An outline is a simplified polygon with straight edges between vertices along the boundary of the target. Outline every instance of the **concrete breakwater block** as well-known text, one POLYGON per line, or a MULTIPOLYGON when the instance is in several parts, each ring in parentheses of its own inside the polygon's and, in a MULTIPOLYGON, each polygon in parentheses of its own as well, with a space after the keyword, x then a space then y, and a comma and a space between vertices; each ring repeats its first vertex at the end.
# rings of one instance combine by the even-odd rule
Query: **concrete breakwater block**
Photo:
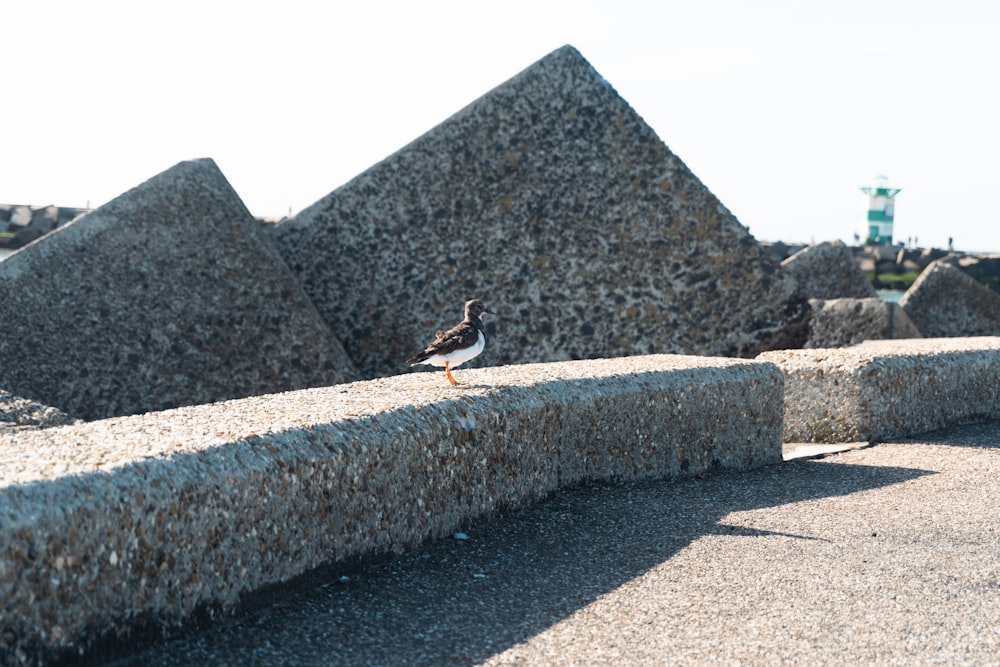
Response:
POLYGON ((968 421, 998 418, 1000 412, 1000 337, 957 338, 868 341, 851 348, 771 351, 759 355, 758 360, 776 363, 785 375, 785 408, 784 441, 789 442, 847 442, 865 440, 879 440, 918 433, 968 421))
POLYGON ((784 340, 786 323, 805 308, 789 306, 795 286, 743 226, 575 49, 566 45, 542 59, 273 230, 282 254, 364 377, 403 373, 403 360, 421 348, 444 322, 461 319, 461 303, 481 297, 498 315, 487 322, 489 353, 469 364, 505 364, 664 353, 751 356, 762 350, 801 345, 784 340))
POLYGON ((852 298, 837 299, 809 299, 811 314, 809 321, 809 335, 804 348, 846 347, 868 340, 922 338, 921 333, 898 304, 875 298, 856 299, 852 298))
POLYGON ((781 462, 782 373, 772 364, 726 359, 658 355, 630 358, 472 369, 460 373, 465 385, 453 388, 436 375, 416 374, 237 400, 0 436, 0 600, 0 654, 10 662, 48 661, 69 653, 86 652, 98 636, 127 637, 141 622, 145 632, 166 632, 200 609, 223 613, 238 606, 242 594, 340 559, 401 548, 453 531, 466 521, 498 509, 530 502, 562 486, 586 480, 629 480, 670 477, 718 468, 740 468, 781 462))
POLYGON ((0 262, 0 388, 45 403, 87 420, 357 379, 355 370, 337 341, 315 311, 295 279, 212 160, 196 160, 178 164, 0 262))
POLYGON ((934 337, 957 336, 1000 336, 1000 295, 980 283, 946 261, 940 260, 930 264, 901 298, 900 305, 925 336, 934 337))
POLYGON ((55 408, 41 404, 35 401, 16 396, 0 389, 0 433, 3 429, 44 428, 75 423, 77 419, 55 408))
POLYGON ((863 299, 877 296, 875 290, 862 271, 849 248, 841 240, 808 246, 781 262, 782 269, 793 278, 804 296, 808 298, 825 299, 850 298, 863 299))

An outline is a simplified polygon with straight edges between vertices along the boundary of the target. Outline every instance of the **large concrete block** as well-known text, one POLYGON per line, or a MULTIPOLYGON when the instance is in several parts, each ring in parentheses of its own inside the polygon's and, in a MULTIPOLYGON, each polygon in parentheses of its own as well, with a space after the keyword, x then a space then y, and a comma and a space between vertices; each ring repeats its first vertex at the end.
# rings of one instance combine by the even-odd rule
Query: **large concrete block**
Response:
POLYGON ((809 321, 809 336, 804 347, 813 348, 845 347, 869 340, 912 338, 922 338, 921 333, 898 304, 875 298, 856 299, 845 298, 841 299, 809 299, 811 314, 809 321))
POLYGON ((573 47, 566 46, 549 55, 274 230, 283 255, 362 373, 369 376, 403 372, 403 360, 423 347, 439 327, 459 321, 463 302, 477 296, 500 314, 488 322, 486 350, 471 366, 669 352, 742 356, 790 343, 775 338, 801 309, 789 305, 795 287, 752 236, 573 47))
POLYGON ((825 299, 850 298, 863 299, 877 296, 875 290, 861 270, 850 249, 841 241, 822 243, 805 248, 782 261, 781 265, 784 271, 792 276, 804 296, 808 298, 825 299))
POLYGON ((223 175, 210 159, 181 163, 0 262, 0 387, 17 395, 32 398, 87 420, 344 381, 356 376, 343 351, 223 175))
POLYGON ((785 375, 785 409, 784 438, 786 442, 844 442, 886 439, 914 434, 963 422, 1000 418, 1000 337, 868 341, 851 348, 771 351, 758 355, 758 360, 776 363, 785 375))
POLYGON ((973 336, 991 336, 1000 335, 1000 295, 975 280, 945 261, 938 260, 930 264, 901 298, 900 305, 917 327, 928 337, 973 336))
POLYGON ((586 480, 633 480, 693 474, 715 468, 738 468, 781 462, 782 373, 773 365, 739 360, 658 355, 643 357, 465 370, 461 389, 418 374, 170 410, 0 437, 0 600, 1 649, 39 663, 86 650, 103 636, 128 637, 140 622, 154 636, 193 619, 200 611, 227 612, 238 606, 242 594, 301 574, 324 563, 396 549, 451 532, 472 518, 539 498, 562 486, 586 480))

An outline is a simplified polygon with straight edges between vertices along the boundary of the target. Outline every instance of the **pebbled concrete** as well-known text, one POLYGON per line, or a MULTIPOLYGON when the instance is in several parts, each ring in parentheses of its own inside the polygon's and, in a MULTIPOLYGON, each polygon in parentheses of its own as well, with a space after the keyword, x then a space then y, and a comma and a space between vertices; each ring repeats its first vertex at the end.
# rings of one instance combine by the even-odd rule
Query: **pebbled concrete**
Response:
POLYGON ((928 266, 900 299, 900 306, 926 337, 979 336, 1000 336, 1000 294, 983 285, 946 260, 938 260, 928 266))
POLYGON ((871 340, 922 338, 921 333, 898 304, 875 298, 855 299, 851 298, 828 299, 810 299, 809 335, 804 348, 823 348, 848 346, 871 340))
POLYGON ((785 376, 785 403, 784 438, 785 442, 816 442, 827 443, 880 440, 908 435, 963 422, 1000 417, 1000 338, 996 337, 954 338, 868 341, 850 348, 771 351, 759 355, 757 359, 778 364, 785 376))
POLYGON ((687 476, 712 470, 751 467, 781 461, 782 374, 773 364, 728 359, 658 355, 620 359, 501 367, 458 372, 463 387, 451 387, 437 374, 418 374, 244 399, 0 436, 0 616, 0 663, 42 664, 88 651, 105 640, 169 632, 201 615, 217 618, 239 608, 241 596, 331 563, 411 547, 484 515, 539 499, 561 487, 591 480, 623 481, 687 476))
POLYGON ((1000 606, 996 605, 1000 544, 1000 422, 963 427, 810 460, 672 481, 584 485, 564 490, 535 505, 462 527, 468 540, 447 537, 402 556, 330 574, 310 587, 233 621, 151 649, 115 664, 119 667, 255 666, 498 665, 971 665, 996 665, 1000 634, 1000 606))
POLYGON ((783 271, 793 278, 803 296, 810 299, 837 299, 844 298, 859 299, 874 298, 877 293, 859 266, 850 249, 841 241, 833 241, 808 246, 780 262, 783 271))
POLYGON ((82 419, 95 419, 340 382, 358 378, 350 361, 215 163, 208 159, 181 162, 93 211, 58 229, 0 262, 0 389, 61 409, 82 419))
POLYGON ((487 320, 488 359, 475 359, 469 366, 670 353, 750 357, 765 349, 800 346, 802 333, 788 330, 805 313, 805 302, 794 298, 795 286, 753 237, 576 49, 568 45, 556 50, 273 230, 282 255, 365 378, 406 372, 403 360, 422 349, 437 329, 460 321, 464 301, 480 297, 498 315, 487 320))

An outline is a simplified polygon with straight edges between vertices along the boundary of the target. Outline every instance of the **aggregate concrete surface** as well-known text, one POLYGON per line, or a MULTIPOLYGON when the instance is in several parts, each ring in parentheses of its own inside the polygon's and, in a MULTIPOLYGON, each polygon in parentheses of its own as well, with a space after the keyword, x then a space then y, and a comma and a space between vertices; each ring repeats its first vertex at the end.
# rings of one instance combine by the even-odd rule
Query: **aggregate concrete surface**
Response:
POLYGON ((754 467, 782 460, 782 373, 775 365, 734 359, 655 355, 622 359, 576 361, 460 370, 463 386, 452 387, 437 373, 419 373, 17 433, 0 438, 0 664, 53 664, 61 654, 84 655, 105 639, 157 634, 190 624, 204 613, 218 618, 240 608, 243 597, 330 564, 408 548, 456 531, 466 520, 533 503, 559 488, 590 480, 619 481, 690 476, 710 470, 754 467))
POLYGON ((487 340, 506 341, 464 367, 669 353, 747 357, 766 349, 798 346, 806 303, 795 296, 796 286, 751 234, 574 47, 560 47, 274 229, 278 248, 317 310, 340 340, 363 378, 399 374, 399 362, 422 348, 451 308, 458 319, 463 301, 479 296, 498 315, 485 321, 487 340))
POLYGON ((957 424, 1000 418, 1000 337, 978 337, 895 340, 870 340, 849 348, 797 350, 779 350, 762 353, 756 359, 776 363, 785 375, 785 414, 783 440, 789 442, 887 441, 957 424))
POLYGON ((363 665, 814 664, 1000 664, 1000 423, 995 420, 808 460, 800 459, 743 472, 725 472, 679 481, 584 485, 561 491, 530 507, 469 525, 458 536, 445 538, 402 555, 330 573, 318 582, 208 630, 156 646, 113 665, 363 665))

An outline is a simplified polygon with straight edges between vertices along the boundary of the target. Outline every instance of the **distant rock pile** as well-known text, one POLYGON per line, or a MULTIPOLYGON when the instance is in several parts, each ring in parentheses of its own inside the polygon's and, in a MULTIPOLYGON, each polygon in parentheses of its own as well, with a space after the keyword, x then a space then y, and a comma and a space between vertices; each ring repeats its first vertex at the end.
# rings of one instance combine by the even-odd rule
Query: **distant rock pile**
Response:
POLYGON ((941 260, 932 263, 913 284, 900 301, 900 305, 917 327, 928 337, 983 336, 1000 335, 1000 295, 980 283, 947 261, 941 260))
POLYGON ((819 348, 846 347, 870 340, 921 338, 922 334, 898 304, 875 298, 865 298, 857 299, 846 298, 842 299, 810 299, 811 314, 808 339, 804 348, 819 348))
POLYGON ((876 297, 876 293, 870 282, 859 268, 849 248, 841 241, 822 243, 806 247, 781 262, 782 267, 795 281, 798 287, 808 298, 823 299, 854 298, 859 299, 876 297))
POLYGON ((853 345, 866 340, 920 337, 920 333, 896 304, 888 303, 876 298, 876 292, 860 268, 850 249, 839 241, 808 246, 799 250, 781 262, 782 269, 793 278, 801 295, 809 300, 808 333, 802 347, 809 348, 843 347, 853 345))
POLYGON ((0 248, 16 249, 24 246, 56 228, 89 211, 88 209, 52 206, 33 206, 0 204, 0 248))

